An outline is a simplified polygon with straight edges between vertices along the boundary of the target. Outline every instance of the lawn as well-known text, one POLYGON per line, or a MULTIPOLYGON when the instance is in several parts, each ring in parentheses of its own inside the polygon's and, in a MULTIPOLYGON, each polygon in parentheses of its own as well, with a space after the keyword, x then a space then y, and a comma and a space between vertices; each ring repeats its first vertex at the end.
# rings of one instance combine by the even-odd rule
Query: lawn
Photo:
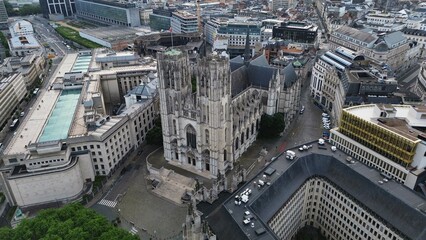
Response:
POLYGON ((81 37, 78 32, 73 29, 66 27, 60 26, 54 29, 61 35, 61 36, 85 47, 90 48, 97 48, 104 47, 96 43, 81 37))

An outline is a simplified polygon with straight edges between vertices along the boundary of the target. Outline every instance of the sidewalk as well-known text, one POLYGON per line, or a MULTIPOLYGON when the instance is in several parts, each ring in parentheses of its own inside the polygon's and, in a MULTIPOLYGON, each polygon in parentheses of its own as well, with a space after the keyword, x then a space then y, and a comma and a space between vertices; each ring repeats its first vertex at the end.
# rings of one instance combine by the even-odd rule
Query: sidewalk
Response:
POLYGON ((121 173, 123 169, 136 160, 135 158, 137 154, 139 148, 144 148, 145 146, 146 145, 142 145, 142 146, 132 152, 128 157, 123 163, 122 165, 118 167, 112 175, 108 178, 107 177, 107 181, 103 186, 102 191, 99 193, 92 199, 86 204, 86 207, 91 207, 94 205, 104 197, 110 191, 117 181, 121 176, 121 173))

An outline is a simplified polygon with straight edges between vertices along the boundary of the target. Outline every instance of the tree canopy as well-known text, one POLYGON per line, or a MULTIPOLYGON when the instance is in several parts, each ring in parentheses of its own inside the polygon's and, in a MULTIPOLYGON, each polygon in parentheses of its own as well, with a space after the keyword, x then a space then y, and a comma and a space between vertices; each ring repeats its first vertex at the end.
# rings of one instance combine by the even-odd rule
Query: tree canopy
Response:
POLYGON ((262 115, 260 123, 259 136, 261 138, 273 138, 279 136, 279 135, 284 129, 285 128, 284 117, 283 113, 277 113, 273 115, 268 115, 266 114, 262 115))
POLYGON ((0 239, 17 240, 39 239, 48 240, 84 240, 88 239, 95 240, 137 240, 139 238, 120 228, 113 226, 108 220, 91 209, 88 209, 77 203, 73 203, 58 209, 48 209, 40 211, 38 215, 34 218, 24 220, 14 229, 4 227, 0 229, 0 239))
POLYGON ((161 123, 161 119, 159 118, 157 118, 154 123, 154 127, 150 130, 148 131, 146 135, 146 139, 148 144, 161 145, 163 144, 163 139, 161 123))
POLYGON ((8 16, 25 16, 34 14, 38 14, 43 13, 39 4, 26 4, 19 8, 19 10, 15 10, 13 6, 7 1, 4 1, 5 6, 8 16))

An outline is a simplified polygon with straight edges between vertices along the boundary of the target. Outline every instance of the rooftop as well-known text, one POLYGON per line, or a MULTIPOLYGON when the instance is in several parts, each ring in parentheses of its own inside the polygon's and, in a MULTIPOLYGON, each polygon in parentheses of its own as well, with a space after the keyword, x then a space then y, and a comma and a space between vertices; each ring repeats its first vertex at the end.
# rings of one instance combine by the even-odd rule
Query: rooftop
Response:
POLYGON ((219 209, 205 218, 209 223, 219 239, 278 239, 267 223, 280 208, 291 198, 295 191, 301 187, 307 179, 314 177, 320 177, 330 181, 349 195, 365 209, 371 210, 376 217, 383 220, 411 239, 426 239, 426 233, 426 199, 398 183, 390 181, 382 185, 378 184, 379 180, 383 179, 379 172, 358 162, 351 164, 347 162, 347 155, 340 151, 332 152, 329 145, 325 145, 327 150, 319 149, 317 143, 313 143, 313 147, 309 150, 302 152, 297 152, 297 159, 293 161, 288 160, 282 155, 265 167, 257 176, 246 183, 241 189, 251 188, 252 192, 248 202, 244 205, 235 205, 234 200, 236 194, 241 194, 241 190, 233 194, 219 209), (255 218, 255 228, 243 224, 243 215, 248 209, 255 218), (270 186, 266 185, 262 187, 253 187, 253 181, 264 179, 262 175, 272 173, 269 177, 270 186), (255 230, 263 228, 267 231, 262 236, 257 236, 255 230))
POLYGON ((13 37, 10 39, 11 48, 40 48, 41 46, 33 35, 27 35, 23 36, 19 36, 13 37))
MULTIPOLYGON (((33 106, 29 111, 19 126, 7 147, 4 151, 5 156, 6 155, 18 154, 26 152, 26 146, 30 143, 36 143, 49 117, 51 112, 54 108, 56 101, 61 94, 61 90, 47 90, 43 89, 37 94, 39 94, 33 106)), ((68 54, 63 60, 54 73, 49 81, 53 83, 57 77, 63 76, 65 72, 70 71, 77 57, 77 54, 68 54)))
POLYGON ((174 12, 171 14, 179 17, 179 18, 192 20, 196 20, 197 18, 197 16, 191 13, 184 11, 176 11, 178 12, 174 12))
POLYGON ((134 38, 136 37, 137 33, 143 33, 148 31, 150 32, 151 31, 144 28, 132 28, 117 26, 111 26, 109 27, 102 27, 91 29, 81 29, 80 32, 87 34, 106 41, 114 41, 123 39, 134 38))
POLYGON ((417 141, 419 140, 418 136, 425 133, 415 128, 426 128, 426 119, 423 117, 426 116, 426 107, 422 106, 417 107, 413 107, 409 105, 391 105, 387 104, 383 105, 370 104, 368 105, 363 105, 351 107, 344 109, 344 111, 348 112, 360 118, 378 125, 403 136, 408 139, 412 141, 417 141), (385 112, 391 117, 381 117, 381 112, 385 112))
POLYGON ((374 43, 377 39, 378 37, 372 34, 353 28, 347 26, 343 26, 338 29, 334 31, 343 35, 348 36, 355 39, 365 43, 367 44, 374 43))

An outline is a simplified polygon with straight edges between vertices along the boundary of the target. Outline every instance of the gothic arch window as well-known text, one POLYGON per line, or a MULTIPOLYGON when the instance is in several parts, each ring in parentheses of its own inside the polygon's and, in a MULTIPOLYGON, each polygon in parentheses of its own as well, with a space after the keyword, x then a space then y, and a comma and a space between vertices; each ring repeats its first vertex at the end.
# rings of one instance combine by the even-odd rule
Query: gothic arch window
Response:
POLYGON ((176 121, 174 118, 173 123, 173 129, 175 136, 177 133, 177 128, 176 121))
POLYGON ((223 155, 223 160, 226 161, 227 159, 227 152, 228 151, 224 150, 223 155))
POLYGON ((249 130, 251 129, 247 128, 246 131, 246 141, 249 137, 249 130))
POLYGON ((252 123, 251 128, 251 134, 254 134, 254 123, 252 123))
POLYGON ((244 142, 244 131, 241 135, 241 146, 244 142))
POLYGON ((210 151, 208 150, 204 150, 202 154, 205 166, 205 170, 208 171, 210 171, 210 151))
POLYGON ((196 132, 194 128, 190 125, 188 125, 186 129, 186 134, 187 146, 195 149, 196 147, 196 132))
POLYGON ((237 150, 239 146, 239 140, 237 136, 235 143, 235 149, 237 150))
POLYGON ((209 130, 206 129, 205 132, 205 143, 208 144, 209 144, 209 130))
POLYGON ((174 111, 173 108, 173 101, 171 96, 169 96, 169 101, 170 111, 173 112, 174 111))

